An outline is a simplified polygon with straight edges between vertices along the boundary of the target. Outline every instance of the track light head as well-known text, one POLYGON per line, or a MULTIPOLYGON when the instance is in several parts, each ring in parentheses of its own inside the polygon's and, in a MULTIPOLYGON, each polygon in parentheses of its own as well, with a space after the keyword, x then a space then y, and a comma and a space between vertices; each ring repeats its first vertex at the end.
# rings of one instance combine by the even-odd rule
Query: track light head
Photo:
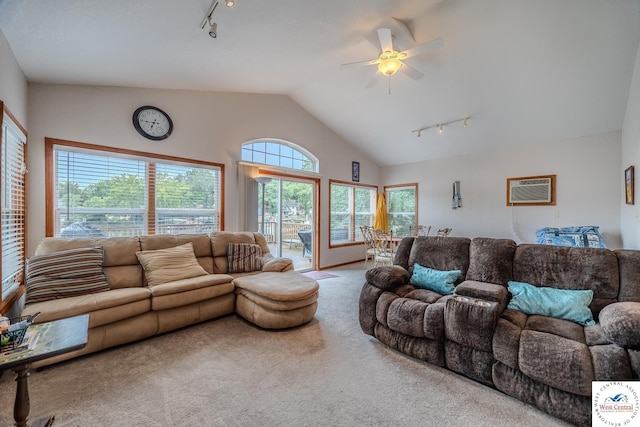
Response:
POLYGON ((431 125, 419 128, 411 131, 416 132, 418 137, 420 137, 422 132, 429 129, 436 128, 439 134, 443 134, 444 126, 449 125, 460 122, 463 122, 463 127, 467 127, 469 118, 470 120, 471 116, 465 117, 440 123, 431 124, 431 125))
POLYGON ((209 35, 213 38, 217 38, 217 22, 216 24, 215 22, 211 24, 211 27, 209 31, 209 35))

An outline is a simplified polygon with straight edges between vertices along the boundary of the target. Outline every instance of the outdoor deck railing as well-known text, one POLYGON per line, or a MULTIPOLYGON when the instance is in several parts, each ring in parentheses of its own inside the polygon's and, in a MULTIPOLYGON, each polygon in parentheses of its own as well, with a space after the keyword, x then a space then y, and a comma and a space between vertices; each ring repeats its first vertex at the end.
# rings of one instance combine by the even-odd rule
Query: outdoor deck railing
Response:
MULTIPOLYGON (((312 228, 311 224, 294 223, 282 222, 282 241, 288 243, 302 244, 298 235, 298 231, 304 230, 312 228)), ((264 222, 264 229, 263 233, 268 243, 276 243, 277 226, 277 222, 264 222)))

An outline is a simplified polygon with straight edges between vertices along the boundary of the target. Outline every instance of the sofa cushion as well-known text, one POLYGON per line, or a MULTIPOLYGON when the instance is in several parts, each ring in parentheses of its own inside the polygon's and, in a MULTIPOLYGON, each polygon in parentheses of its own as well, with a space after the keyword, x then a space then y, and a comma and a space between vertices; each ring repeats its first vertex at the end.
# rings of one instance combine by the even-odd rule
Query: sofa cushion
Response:
POLYGON ((103 270, 104 251, 102 247, 79 248, 39 255, 26 259, 26 304, 57 299, 108 291, 110 288, 103 270))
POLYGON ((171 248, 135 252, 144 270, 148 286, 153 286, 177 280, 190 278, 208 274, 206 270, 198 263, 193 250, 193 244, 190 242, 171 248))
POLYGON ((403 267, 394 265, 390 266, 384 266, 372 268, 366 271, 365 276, 367 282, 381 289, 388 290, 393 290, 399 286, 407 284, 410 279, 410 273, 403 267))
POLYGON ((228 243, 227 251, 228 263, 228 269, 230 274, 237 273, 243 273, 256 271, 260 271, 263 265, 262 260, 262 251, 259 245, 255 244, 232 243, 228 243))
POLYGON ((412 273, 413 267, 416 263, 422 266, 444 271, 457 270, 461 270, 462 274, 459 283, 465 278, 469 267, 470 239, 463 237, 451 237, 419 236, 414 239, 409 256, 408 264, 410 273, 412 273))
POLYGON ((516 249, 514 256, 513 275, 510 280, 563 289, 591 289, 594 293, 590 309, 595 313, 599 312, 603 307, 611 303, 616 302, 620 288, 620 273, 616 254, 608 249, 563 247, 531 244, 521 244, 516 249))
POLYGON ((608 305, 602 310, 599 318, 602 330, 605 336, 612 342, 622 347, 636 349, 640 349, 640 303, 632 302, 621 302, 608 305))
MULTIPOLYGON (((157 285, 150 288, 153 298, 181 293, 197 289, 226 284, 232 284, 233 278, 232 276, 224 274, 209 274, 190 278, 186 278, 157 285)), ((233 292, 233 288, 232 286, 229 292, 233 292)))
POLYGON ((318 283, 314 280, 295 271, 282 272, 284 273, 267 272, 243 277, 235 278, 233 282, 236 287, 236 294, 240 294, 240 289, 256 294, 268 299, 279 301, 295 301, 304 299, 317 293, 319 289, 318 283))
POLYGON ((90 327, 113 322, 147 312, 151 309, 150 303, 151 293, 148 288, 135 287, 137 288, 124 288, 60 299, 45 301, 25 306, 22 314, 26 316, 37 312, 41 312, 36 321, 37 323, 41 323, 84 314, 90 314, 90 327), (100 312, 103 321, 99 321, 94 314, 100 312), (120 307, 129 307, 129 312, 121 311, 120 307))
POLYGON ((409 282, 413 285, 419 287, 434 291, 443 295, 452 295, 455 289, 455 282, 463 273, 459 270, 443 271, 421 266, 416 263, 413 267, 413 272, 409 282))
POLYGON ((591 396, 591 383, 594 379, 594 372, 591 354, 586 344, 552 334, 531 330, 524 330, 521 335, 518 355, 520 371, 529 377, 546 385, 568 392, 586 396, 591 396))
POLYGON ((469 269, 466 276, 466 280, 471 280, 496 284, 505 286, 512 277, 513 259, 517 245, 513 240, 505 239, 481 238, 474 238, 470 244, 470 254, 469 269))
POLYGON ((203 302, 228 295, 233 296, 234 288, 231 276, 223 275, 207 275, 189 279, 185 279, 156 286, 150 288, 152 293, 152 300, 151 307, 154 311, 158 311, 187 306, 196 303, 203 302))
POLYGON ((559 289, 547 287, 538 287, 527 283, 512 281, 508 281, 508 287, 512 297, 507 307, 514 310, 518 310, 530 315, 539 315, 553 317, 572 321, 586 326, 595 324, 589 305, 593 298, 593 291, 589 290, 575 290, 559 289))

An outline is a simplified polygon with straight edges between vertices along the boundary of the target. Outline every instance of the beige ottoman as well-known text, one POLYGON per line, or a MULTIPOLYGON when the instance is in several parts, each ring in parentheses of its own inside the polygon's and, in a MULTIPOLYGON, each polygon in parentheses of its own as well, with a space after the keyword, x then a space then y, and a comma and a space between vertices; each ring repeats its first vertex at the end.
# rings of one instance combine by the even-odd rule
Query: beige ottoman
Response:
POLYGON ((316 312, 319 285, 316 281, 295 271, 285 272, 265 272, 255 275, 234 278, 235 291, 237 295, 236 304, 236 313, 246 320, 263 328, 272 329, 282 329, 301 325, 311 320, 316 312))

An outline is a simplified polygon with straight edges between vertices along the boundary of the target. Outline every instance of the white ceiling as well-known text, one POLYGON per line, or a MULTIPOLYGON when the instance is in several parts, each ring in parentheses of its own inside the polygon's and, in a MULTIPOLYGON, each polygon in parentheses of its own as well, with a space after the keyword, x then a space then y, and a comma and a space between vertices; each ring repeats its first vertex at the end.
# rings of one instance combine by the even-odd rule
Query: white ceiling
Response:
POLYGON ((632 73, 640 41, 640 4, 635 0, 238 0, 232 9, 220 4, 212 16, 218 24, 219 38, 213 39, 199 26, 211 2, 207 0, 49 0, 0 0, 0 26, 29 82, 126 86, 236 92, 287 94, 350 143, 371 154, 380 165, 393 165, 526 144, 547 142, 622 129, 632 73), (397 48, 406 49, 443 36, 445 47, 405 61, 426 75, 416 82, 400 72, 370 89, 364 87, 376 71, 375 66, 341 69, 339 64, 376 58, 380 52, 375 30, 384 26, 391 27, 397 48), (418 138, 412 129, 467 116, 473 116, 466 129, 460 123, 446 127, 442 135, 431 129, 418 138), (413 33, 414 41, 392 17, 406 22, 413 33))

